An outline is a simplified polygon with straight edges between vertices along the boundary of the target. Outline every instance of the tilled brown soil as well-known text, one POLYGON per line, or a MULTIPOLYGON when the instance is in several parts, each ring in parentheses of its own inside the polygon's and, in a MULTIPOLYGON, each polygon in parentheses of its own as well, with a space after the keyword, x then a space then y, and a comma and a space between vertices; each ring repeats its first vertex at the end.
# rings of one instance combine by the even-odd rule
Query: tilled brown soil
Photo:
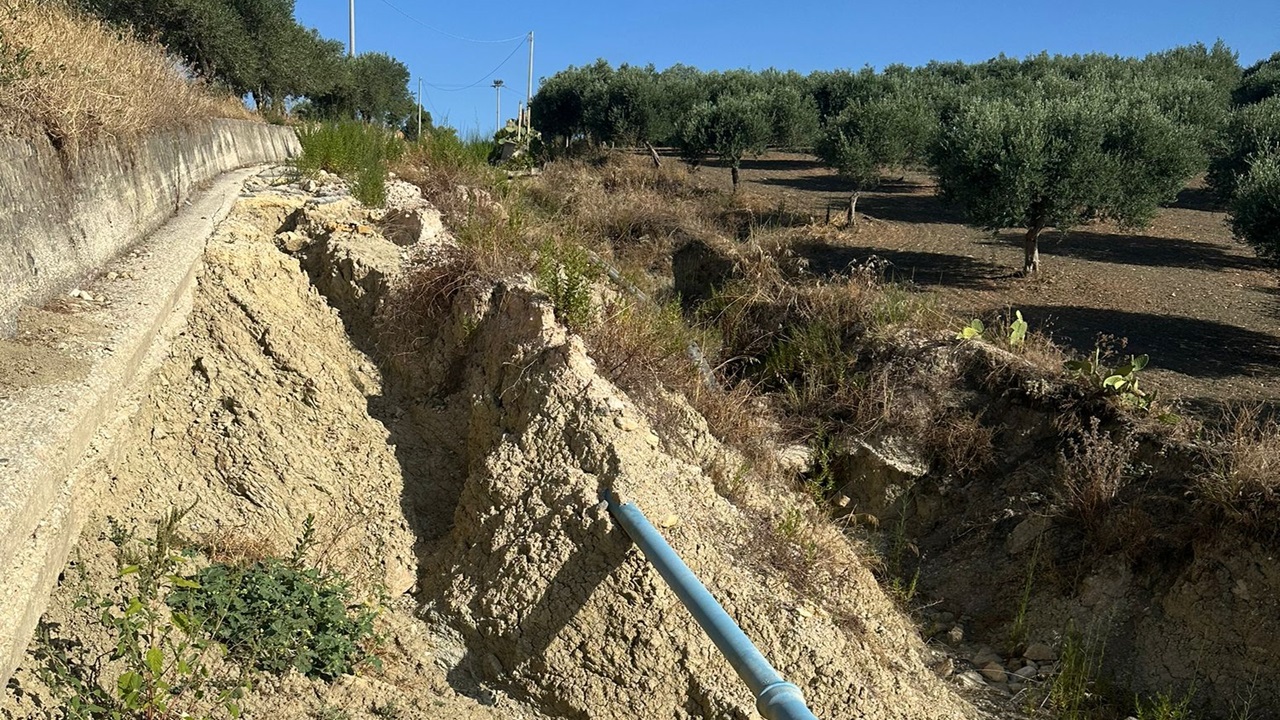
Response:
MULTIPOLYGON (((1121 353, 1149 354, 1152 363, 1146 375, 1166 394, 1183 397, 1191 408, 1210 410, 1227 403, 1250 402, 1280 406, 1280 289, 1276 274, 1231 235, 1225 214, 1199 180, 1183 191, 1173 205, 1160 210, 1150 227, 1134 230, 1103 222, 1044 236, 1041 243, 1042 273, 1031 281, 1017 276, 1022 260, 1020 232, 990 233, 964 225, 962 213, 940 199, 934 179, 920 172, 892 172, 875 192, 862 193, 858 205, 859 223, 836 236, 829 233, 794 248, 816 272, 838 273, 873 254, 891 261, 890 275, 934 294, 944 306, 963 316, 985 316, 1018 309, 1030 323, 1077 353, 1091 353, 1102 336, 1121 353)), ((810 155, 771 153, 742 163, 743 190, 776 199, 782 207, 823 221, 830 206, 833 219, 842 217, 848 198, 847 185, 810 155)), ((728 170, 711 163, 701 173, 729 188, 728 170)))

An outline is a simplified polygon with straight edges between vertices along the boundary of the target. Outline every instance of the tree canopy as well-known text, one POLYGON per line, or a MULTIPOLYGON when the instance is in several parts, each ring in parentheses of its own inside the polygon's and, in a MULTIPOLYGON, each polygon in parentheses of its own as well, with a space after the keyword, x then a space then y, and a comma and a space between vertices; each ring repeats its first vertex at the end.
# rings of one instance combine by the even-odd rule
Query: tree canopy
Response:
POLYGON ((348 59, 341 41, 329 40, 294 20, 295 0, 78 0, 85 9, 118 26, 129 27, 142 36, 159 41, 184 61, 193 73, 240 95, 251 95, 260 110, 279 113, 300 101, 305 110, 327 118, 358 118, 391 126, 402 126, 415 107, 408 85, 409 73, 404 64, 379 52, 348 59))
POLYGON ((1161 202, 1172 200, 1197 168, 1199 154, 1188 130, 1161 113, 1149 99, 1098 92, 1090 94, 1027 100, 995 99, 963 106, 945 128, 934 154, 934 165, 944 196, 962 206, 973 223, 990 229, 1026 228, 1024 272, 1035 273, 1039 268, 1038 239, 1047 227, 1066 229, 1092 218, 1111 218, 1132 226, 1147 223, 1161 202))
POLYGON ((695 163, 708 154, 715 154, 730 167, 734 191, 738 186, 741 161, 747 153, 758 154, 764 151, 774 131, 768 96, 758 93, 725 94, 713 102, 707 101, 694 106, 679 127, 678 142, 682 156, 695 163))

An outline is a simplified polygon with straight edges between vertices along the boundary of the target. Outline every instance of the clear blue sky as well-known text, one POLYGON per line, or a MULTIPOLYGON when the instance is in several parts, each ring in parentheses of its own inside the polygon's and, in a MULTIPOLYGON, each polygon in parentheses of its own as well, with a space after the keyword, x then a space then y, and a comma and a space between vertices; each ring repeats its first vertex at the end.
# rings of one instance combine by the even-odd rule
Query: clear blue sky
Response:
MULTIPOLYGON (((1136 56, 1182 44, 1223 39, 1247 65, 1280 50, 1280 0, 1138 0, 1026 0, 1017 3, 994 0, 847 3, 782 0, 605 2, 477 2, 473 0, 356 0, 358 52, 382 50, 410 66, 415 92, 420 77, 432 85, 458 87, 486 78, 518 45, 467 42, 428 30, 405 15, 452 34, 480 39, 503 39, 535 31, 535 81, 569 65, 582 65, 603 57, 612 63, 653 64, 660 69, 679 62, 707 70, 741 68, 811 70, 925 63, 932 59, 978 61, 1003 53, 1019 57, 1044 51, 1066 54, 1096 52, 1136 56)), ((467 131, 493 129, 495 101, 489 78, 473 89, 449 92, 427 86, 425 106, 435 118, 467 131)), ((348 0, 297 0, 298 20, 332 38, 347 39, 348 0)), ((527 50, 522 46, 494 76, 505 81, 503 117, 513 116, 526 86, 527 50)))

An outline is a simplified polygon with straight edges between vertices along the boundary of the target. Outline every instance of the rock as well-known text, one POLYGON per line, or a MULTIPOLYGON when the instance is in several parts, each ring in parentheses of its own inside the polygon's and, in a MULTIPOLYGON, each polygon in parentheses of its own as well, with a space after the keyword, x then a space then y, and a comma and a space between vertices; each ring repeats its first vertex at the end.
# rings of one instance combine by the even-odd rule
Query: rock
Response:
POLYGON ((308 193, 314 193, 319 189, 320 185, 316 180, 308 178, 302 181, 300 185, 301 189, 308 193))
POLYGON ((952 627, 946 634, 946 641, 952 645, 958 645, 964 640, 964 630, 958 625, 952 627))
POLYGON ((640 425, 633 419, 624 416, 615 418, 614 424, 621 430, 628 432, 636 430, 640 425))
POLYGON ((845 441, 834 449, 831 462, 831 470, 834 476, 837 490, 849 496, 853 501, 847 511, 866 513, 883 520, 899 500, 928 472, 929 464, 906 439, 891 436, 867 441, 859 439, 845 441))
POLYGON ((811 467, 811 452, 808 446, 800 444, 795 444, 780 448, 778 452, 778 459, 783 469, 787 472, 794 475, 800 475, 810 471, 811 467))
POLYGON ((1027 687, 1026 683, 1020 682, 1011 682, 1007 685, 1009 692, 1016 695, 1018 693, 1022 691, 1027 687))
POLYGON ((397 209, 389 209, 379 222, 380 228, 385 237, 397 245, 406 246, 436 242, 447 235, 441 213, 423 200, 419 205, 397 209))
POLYGON ((1025 519, 1017 525, 1007 538, 1005 545, 1006 551, 1011 555, 1017 555, 1030 547, 1052 524, 1052 520, 1045 516, 1034 515, 1025 519))
POLYGON ((988 648, 982 648, 971 657, 971 663, 980 669, 984 666, 993 663, 1001 664, 1003 659, 988 648))
POLYGON ((1028 664, 1017 670, 1014 674, 1019 677, 1026 679, 1034 679, 1038 673, 1038 666, 1034 663, 1028 663, 1028 664))
POLYGON ((307 247, 313 242, 313 238, 300 232, 292 231, 286 231, 276 235, 275 240, 277 247, 286 252, 291 253, 297 252, 307 247))
POLYGON ((968 689, 985 689, 988 685, 984 677, 976 671, 970 670, 953 675, 957 682, 964 687, 968 689))
POLYGON ((109 271, 106 275, 107 280, 115 280, 120 277, 119 273, 114 271, 109 271))
POLYGON ((660 522, 659 524, 662 528, 667 529, 672 528, 680 524, 680 518, 674 514, 667 514, 660 522))
POLYGON ((950 677, 954 672, 954 659, 947 657, 931 666, 931 668, 935 674, 944 679, 950 677))
POLYGON ((1031 643, 1023 653, 1023 657, 1028 660, 1038 663, 1045 662, 1051 662, 1057 659, 1056 653, 1050 646, 1040 643, 1031 643))

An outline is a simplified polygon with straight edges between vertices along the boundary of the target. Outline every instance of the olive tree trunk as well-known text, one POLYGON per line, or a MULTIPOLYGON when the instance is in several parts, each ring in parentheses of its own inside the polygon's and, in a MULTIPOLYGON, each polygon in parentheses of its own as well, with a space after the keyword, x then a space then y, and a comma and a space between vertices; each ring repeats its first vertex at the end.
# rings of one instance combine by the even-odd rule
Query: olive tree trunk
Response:
POLYGON ((1024 238, 1024 275, 1030 276, 1036 274, 1039 270, 1039 262, 1038 239, 1045 226, 1042 224, 1038 224, 1029 228, 1024 238))
POLYGON ((733 191, 736 195, 739 185, 739 168, 736 163, 731 166, 731 175, 733 191))

